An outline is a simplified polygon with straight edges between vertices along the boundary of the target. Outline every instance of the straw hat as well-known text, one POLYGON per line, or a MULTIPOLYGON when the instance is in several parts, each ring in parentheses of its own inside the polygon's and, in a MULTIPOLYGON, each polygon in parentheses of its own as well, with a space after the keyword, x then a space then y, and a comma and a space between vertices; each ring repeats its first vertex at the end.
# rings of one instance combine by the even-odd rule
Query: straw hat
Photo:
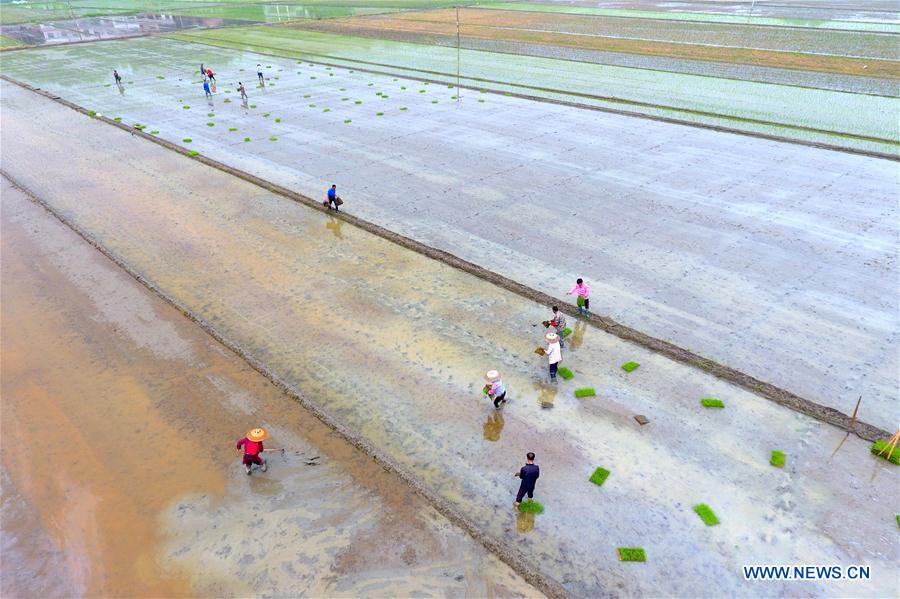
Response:
POLYGON ((544 337, 547 342, 552 344, 558 342, 559 338, 557 334, 553 332, 548 332, 544 337))
POLYGON ((485 380, 488 382, 495 382, 501 378, 501 373, 497 370, 489 370, 485 375, 485 380))
POLYGON ((247 433, 247 437, 250 441, 257 442, 265 441, 268 437, 268 432, 263 428, 254 428, 247 433))

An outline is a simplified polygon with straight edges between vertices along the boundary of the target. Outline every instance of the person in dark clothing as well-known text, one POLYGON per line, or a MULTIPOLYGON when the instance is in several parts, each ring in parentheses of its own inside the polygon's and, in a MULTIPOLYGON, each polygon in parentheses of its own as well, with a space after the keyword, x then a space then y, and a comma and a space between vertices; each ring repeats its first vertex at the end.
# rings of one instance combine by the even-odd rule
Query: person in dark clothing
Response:
POLYGON ((529 499, 533 499, 534 492, 536 481, 539 477, 540 473, 539 465, 534 464, 535 454, 529 451, 526 455, 527 462, 515 476, 521 479, 520 486, 513 506, 517 509, 526 493, 529 499))
POLYGON ((121 83, 122 79, 120 75, 117 71, 117 69, 114 69, 113 76, 114 74, 114 78, 116 85, 121 85, 121 83))

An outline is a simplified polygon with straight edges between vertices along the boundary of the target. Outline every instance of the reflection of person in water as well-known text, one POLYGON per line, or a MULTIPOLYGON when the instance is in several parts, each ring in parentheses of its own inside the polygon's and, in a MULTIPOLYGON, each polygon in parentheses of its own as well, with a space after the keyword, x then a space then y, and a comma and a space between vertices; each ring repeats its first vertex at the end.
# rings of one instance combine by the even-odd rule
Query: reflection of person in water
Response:
POLYGON ((344 223, 344 221, 340 219, 330 216, 326 222, 325 226, 336 238, 341 239, 343 238, 341 228, 344 223))
POLYGON ((499 441, 504 424, 502 412, 497 411, 490 413, 484 424, 483 434, 483 438, 488 441, 495 442, 499 441))
POLYGON ((525 534, 533 531, 535 526, 535 513, 516 511, 516 531, 520 534, 525 534))
POLYGON ((575 350, 579 348, 583 342, 586 329, 586 324, 584 320, 576 319, 574 323, 572 334, 569 337, 569 350, 575 350))

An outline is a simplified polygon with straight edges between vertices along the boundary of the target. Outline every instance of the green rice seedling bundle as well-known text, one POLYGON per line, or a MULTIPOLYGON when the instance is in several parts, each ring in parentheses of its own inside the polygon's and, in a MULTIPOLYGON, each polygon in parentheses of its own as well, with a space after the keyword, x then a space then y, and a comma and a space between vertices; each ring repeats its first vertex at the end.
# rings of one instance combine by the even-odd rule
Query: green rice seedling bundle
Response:
POLYGON ((576 389, 574 393, 576 398, 580 398, 594 396, 597 394, 594 388, 586 387, 582 388, 576 389))
POLYGON ((611 472, 601 467, 597 467, 589 479, 589 481, 593 483, 598 486, 602 486, 608 477, 611 472))
POLYGON ((693 509, 704 522, 708 526, 718 525, 719 521, 713 510, 707 504, 698 504, 693 507, 693 509))
POLYGON ((709 408, 724 408, 725 406, 723 401, 717 398, 703 398, 700 402, 702 406, 709 408))
POLYGON ((770 464, 776 467, 782 467, 785 465, 786 459, 784 452, 776 450, 771 451, 770 464))

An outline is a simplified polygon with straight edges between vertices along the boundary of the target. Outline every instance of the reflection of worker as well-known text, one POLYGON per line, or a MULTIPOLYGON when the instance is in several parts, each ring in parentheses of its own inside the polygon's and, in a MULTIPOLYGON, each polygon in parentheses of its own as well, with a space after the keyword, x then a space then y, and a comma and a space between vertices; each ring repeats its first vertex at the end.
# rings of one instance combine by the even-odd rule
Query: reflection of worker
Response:
POLYGON ((536 481, 539 477, 540 473, 539 465, 534 464, 535 456, 534 452, 528 452, 526 455, 527 462, 515 476, 521 479, 520 486, 513 507, 518 508, 524 496, 527 494, 529 499, 533 499, 536 481))
POLYGON ((504 421, 502 412, 496 411, 489 414, 489 415, 483 426, 483 438, 488 441, 495 442, 499 441, 504 425, 504 421))
POLYGON ((501 404, 506 403, 506 390, 501 378, 501 374, 496 370, 490 370, 485 375, 485 379, 488 383, 485 388, 488 398, 492 400, 495 408, 499 411, 501 404))
POLYGON ((545 336, 545 341, 549 344, 546 350, 546 355, 548 356, 550 380, 554 382, 556 381, 558 365, 562 360, 561 348, 559 341, 559 337, 556 333, 548 332, 545 336))
POLYGON ((238 441, 236 447, 239 451, 243 446, 244 453, 243 458, 243 463, 247 475, 251 475, 251 469, 254 464, 261 466, 263 472, 267 471, 267 461, 260 456, 264 452, 263 441, 268 438, 268 432, 263 428, 254 428, 247 433, 247 436, 238 441))

